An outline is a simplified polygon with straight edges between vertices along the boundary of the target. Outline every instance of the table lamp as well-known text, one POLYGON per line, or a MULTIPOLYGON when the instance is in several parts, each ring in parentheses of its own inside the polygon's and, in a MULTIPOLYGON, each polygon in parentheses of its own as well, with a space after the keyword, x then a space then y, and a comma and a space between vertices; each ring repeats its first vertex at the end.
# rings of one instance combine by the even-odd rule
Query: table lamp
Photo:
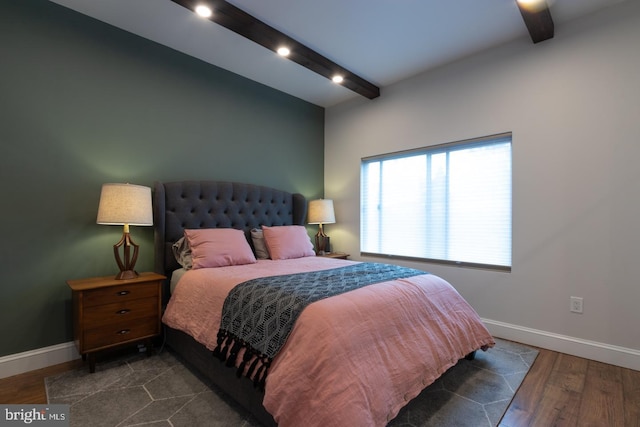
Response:
POLYGON ((139 275, 134 269, 138 256, 139 246, 132 241, 129 231, 129 225, 144 226, 153 226, 153 218, 151 196, 151 188, 132 184, 108 183, 102 186, 96 224, 111 225, 124 225, 123 235, 119 242, 113 246, 115 259, 120 271, 115 278, 119 280, 135 278, 139 275), (121 258, 120 251, 123 246, 123 255, 121 258), (130 252, 133 247, 133 253, 130 252))
POLYGON ((320 199, 316 200, 309 201, 308 224, 318 224, 319 228, 318 232, 315 236, 316 254, 322 255, 329 251, 330 247, 329 243, 329 239, 323 230, 323 224, 328 224, 335 223, 335 216, 333 204, 333 200, 327 199, 320 199))

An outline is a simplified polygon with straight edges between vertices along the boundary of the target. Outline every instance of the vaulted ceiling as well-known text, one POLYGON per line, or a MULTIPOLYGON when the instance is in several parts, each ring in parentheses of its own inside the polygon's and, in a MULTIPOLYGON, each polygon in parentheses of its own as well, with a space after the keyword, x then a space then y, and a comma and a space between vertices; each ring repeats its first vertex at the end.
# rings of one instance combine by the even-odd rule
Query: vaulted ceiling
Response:
MULTIPOLYGON (((228 0, 231 4, 316 53, 380 88, 383 97, 385 86, 483 50, 520 38, 531 40, 533 36, 514 0, 228 0)), ((216 23, 201 17, 171 0, 50 0, 117 27, 320 106, 328 107, 359 96, 356 92, 332 81, 216 23)), ((624 0, 547 0, 558 38, 564 23, 624 0)), ((541 43, 554 43, 552 38, 541 43)))

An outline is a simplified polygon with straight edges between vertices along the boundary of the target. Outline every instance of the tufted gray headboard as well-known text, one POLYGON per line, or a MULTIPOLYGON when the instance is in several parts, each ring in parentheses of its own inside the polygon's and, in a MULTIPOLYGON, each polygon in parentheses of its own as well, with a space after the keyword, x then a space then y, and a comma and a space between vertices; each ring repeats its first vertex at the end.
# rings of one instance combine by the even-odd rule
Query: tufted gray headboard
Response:
POLYGON ((242 229, 249 235, 249 229, 263 225, 271 226, 280 225, 303 225, 306 217, 307 204, 303 195, 281 191, 267 187, 249 184, 219 181, 182 181, 178 182, 155 182, 154 187, 153 214, 154 220, 155 271, 168 277, 175 269, 180 268, 172 253, 172 244, 183 236, 185 228, 193 229, 202 228, 231 228, 242 229))

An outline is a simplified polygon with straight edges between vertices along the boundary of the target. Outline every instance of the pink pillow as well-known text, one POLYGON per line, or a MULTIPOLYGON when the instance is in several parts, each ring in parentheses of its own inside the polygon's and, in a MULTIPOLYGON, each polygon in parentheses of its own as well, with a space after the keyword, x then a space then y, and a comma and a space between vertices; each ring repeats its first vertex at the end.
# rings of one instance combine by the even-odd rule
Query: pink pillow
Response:
POLYGON ((297 225, 293 226, 280 226, 272 227, 262 226, 265 242, 269 252, 270 257, 274 260, 299 258, 309 256, 316 256, 308 234, 305 227, 297 225))
POLYGON ((257 262, 243 231, 230 228, 220 228, 216 229, 186 229, 184 233, 192 252, 192 269, 248 264, 257 262))

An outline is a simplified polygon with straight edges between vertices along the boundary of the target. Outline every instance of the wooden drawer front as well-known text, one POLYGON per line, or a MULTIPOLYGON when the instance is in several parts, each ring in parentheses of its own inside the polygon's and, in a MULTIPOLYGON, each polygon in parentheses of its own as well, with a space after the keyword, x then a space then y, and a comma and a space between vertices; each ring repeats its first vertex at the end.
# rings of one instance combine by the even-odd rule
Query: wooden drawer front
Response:
POLYGON ((150 282, 152 283, 134 284, 107 287, 92 290, 84 291, 83 304, 86 307, 120 302, 149 297, 158 296, 159 289, 158 282, 150 282))
POLYGON ((101 326, 129 321, 133 322, 137 319, 154 316, 159 316, 159 302, 158 298, 152 298, 138 299, 95 306, 84 312, 84 329, 92 329, 101 326))
POLYGON ((159 323, 157 315, 152 317, 145 318, 134 321, 123 322, 92 329, 85 330, 84 335, 84 345, 83 352, 91 351, 132 340, 153 336, 159 334, 159 323))

